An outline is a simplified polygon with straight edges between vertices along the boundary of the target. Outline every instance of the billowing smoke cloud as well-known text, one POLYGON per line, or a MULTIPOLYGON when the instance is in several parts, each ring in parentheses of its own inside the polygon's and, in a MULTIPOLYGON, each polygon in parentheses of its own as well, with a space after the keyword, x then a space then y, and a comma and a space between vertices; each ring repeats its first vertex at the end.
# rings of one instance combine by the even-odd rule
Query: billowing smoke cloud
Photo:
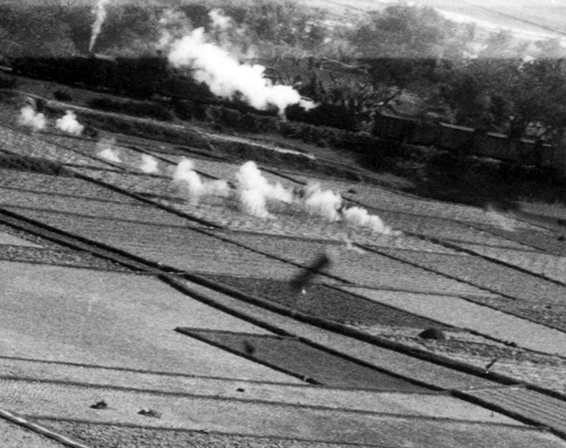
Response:
POLYGON ((92 26, 92 31, 90 43, 89 48, 89 52, 91 52, 93 48, 97 38, 100 33, 101 29, 106 17, 106 6, 110 0, 99 0, 95 6, 92 11, 95 15, 95 20, 92 26))
POLYGON ((340 213, 339 211, 342 205, 342 199, 340 195, 330 190, 321 190, 320 184, 315 183, 313 184, 309 184, 305 189, 305 196, 304 203, 309 213, 320 216, 332 222, 340 220, 340 213))
POLYGON ((380 217, 376 215, 370 215, 365 208, 358 207, 351 207, 342 212, 345 221, 356 226, 367 228, 375 232, 387 234, 391 232, 390 228, 384 224, 380 217))
POLYGON ((144 172, 150 174, 159 172, 158 167, 158 161, 153 156, 146 154, 142 154, 141 157, 141 163, 140 170, 144 172))
POLYGON ((99 157, 109 161, 117 163, 122 163, 118 151, 114 147, 116 141, 112 138, 110 139, 103 139, 97 142, 97 154, 99 157))
POLYGON ((30 127, 34 131, 39 131, 45 128, 47 121, 44 114, 36 112, 36 110, 31 105, 26 105, 21 109, 19 118, 18 119, 18 124, 23 126, 30 127))
POLYGON ((242 210, 246 213, 257 217, 264 218, 272 217, 265 207, 268 200, 279 201, 289 203, 293 201, 293 195, 291 191, 286 189, 279 183, 273 185, 266 179, 253 161, 248 161, 242 165, 236 174, 237 188, 238 196, 242 210))
POLYGON ((84 126, 77 121, 75 113, 69 110, 68 109, 65 116, 56 120, 56 124, 57 128, 64 132, 74 135, 80 135, 84 129, 84 126))
POLYGON ((173 176, 174 181, 180 183, 186 187, 190 199, 192 203, 197 204, 204 192, 204 186, 199 174, 194 171, 194 164, 190 159, 183 158, 176 167, 173 176))
POLYGON ((184 186, 187 190, 188 195, 192 203, 196 205, 203 196, 228 196, 230 193, 230 189, 228 184, 225 180, 220 180, 209 182, 204 182, 196 171, 194 171, 194 162, 188 159, 183 158, 176 167, 172 177, 174 181, 184 186))
MULTIPOLYGON (((263 73, 265 69, 262 65, 241 64, 228 50, 211 42, 205 34, 204 28, 198 28, 172 44, 168 57, 170 64, 176 68, 188 68, 193 70, 192 75, 196 81, 206 83, 213 93, 224 98, 233 98, 237 96, 258 110, 265 110, 271 107, 275 107, 282 113, 288 105, 300 103, 301 97, 299 93, 290 86, 273 85, 269 79, 264 78, 263 73)), ((211 15, 214 27, 226 26, 226 18, 217 13, 211 15)))

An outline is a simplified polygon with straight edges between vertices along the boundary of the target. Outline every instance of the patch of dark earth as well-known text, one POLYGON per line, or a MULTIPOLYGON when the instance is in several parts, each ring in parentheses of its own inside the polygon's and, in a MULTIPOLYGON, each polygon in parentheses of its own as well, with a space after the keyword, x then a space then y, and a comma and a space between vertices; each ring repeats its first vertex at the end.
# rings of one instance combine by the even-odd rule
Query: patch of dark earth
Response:
POLYGON ((338 290, 323 284, 312 284, 299 291, 295 289, 287 282, 268 279, 246 278, 218 275, 202 275, 208 279, 254 297, 261 298, 295 311, 311 316, 344 324, 377 325, 383 325, 424 329, 429 327, 444 328, 450 327, 409 313, 382 305, 343 291, 338 290))

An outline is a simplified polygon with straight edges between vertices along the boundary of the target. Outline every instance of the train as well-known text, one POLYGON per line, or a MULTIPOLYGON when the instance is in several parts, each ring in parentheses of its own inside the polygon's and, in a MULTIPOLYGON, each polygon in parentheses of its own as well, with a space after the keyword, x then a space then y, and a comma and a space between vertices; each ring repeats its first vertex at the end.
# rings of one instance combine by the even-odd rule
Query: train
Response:
POLYGON ((374 115, 372 134, 377 137, 415 145, 433 146, 459 155, 485 157, 506 162, 556 169, 562 174, 566 174, 566 148, 556 145, 551 145, 538 140, 522 138, 516 139, 500 133, 490 132, 483 132, 473 128, 460 126, 440 121, 426 121, 415 118, 402 116, 386 112, 379 112, 374 115))
MULTIPOLYGON (((91 89, 137 98, 156 98, 173 101, 187 101, 210 105, 217 105, 247 113, 262 115, 277 116, 277 110, 259 111, 240 101, 222 99, 213 94, 206 85, 197 82, 185 71, 176 71, 170 67, 166 58, 160 55, 145 57, 111 57, 94 53, 64 58, 40 57, 21 57, 9 61, 13 74, 54 81, 64 84, 82 86, 91 89)), ((411 117, 404 117, 385 110, 373 113, 371 134, 375 137, 415 145, 432 146, 459 154, 473 155, 522 164, 554 168, 566 175, 566 151, 563 147, 529 139, 514 139, 502 134, 481 131, 440 121, 426 121, 411 117)), ((332 127, 351 132, 358 132, 357 125, 351 110, 346 107, 332 104, 322 104, 308 111, 293 105, 286 110, 287 119, 313 125, 332 127)), ((271 76, 276 77, 275 70, 271 76)))

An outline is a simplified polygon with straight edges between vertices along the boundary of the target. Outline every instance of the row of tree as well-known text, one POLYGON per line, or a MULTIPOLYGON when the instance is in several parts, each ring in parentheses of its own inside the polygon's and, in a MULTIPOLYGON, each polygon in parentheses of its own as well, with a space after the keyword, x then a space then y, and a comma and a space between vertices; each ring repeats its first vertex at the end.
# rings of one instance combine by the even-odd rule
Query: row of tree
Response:
MULTIPOLYGON (((271 64, 279 68, 285 81, 294 84, 306 96, 350 109, 362 128, 376 111, 388 108, 398 112, 445 120, 486 131, 502 132, 517 137, 529 136, 555 141, 562 136, 566 123, 566 50, 556 38, 537 42, 519 41, 509 32, 487 33, 470 24, 461 24, 450 21, 431 8, 402 5, 388 7, 380 11, 356 16, 335 17, 324 11, 305 7, 291 0, 251 0, 247 3, 226 1, 223 8, 225 16, 230 18, 229 26, 215 37, 220 41, 227 38, 245 54, 272 60, 271 64), (296 60, 294 69, 289 68, 288 58, 296 60)), ((94 19, 90 6, 61 0, 48 0, 40 6, 0 5, 0 55, 6 58, 35 55, 59 57, 87 53, 94 19)), ((95 46, 95 52, 118 56, 145 56, 156 53, 157 44, 171 22, 167 18, 175 17, 177 30, 184 31, 203 26, 210 28, 210 4, 179 1, 174 16, 162 7, 120 2, 107 5, 107 16, 95 46)))

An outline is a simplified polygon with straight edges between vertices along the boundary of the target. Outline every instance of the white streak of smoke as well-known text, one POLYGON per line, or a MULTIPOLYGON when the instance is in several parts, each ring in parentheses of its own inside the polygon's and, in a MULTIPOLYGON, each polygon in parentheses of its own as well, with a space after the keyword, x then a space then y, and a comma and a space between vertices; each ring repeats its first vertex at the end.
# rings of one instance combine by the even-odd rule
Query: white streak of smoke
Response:
POLYGON ((142 154, 141 157, 141 163, 140 170, 144 172, 149 174, 158 172, 158 161, 153 156, 146 154, 142 154))
POLYGON ((65 116, 56 120, 56 124, 57 128, 64 132, 74 135, 80 135, 85 127, 77 121, 75 113, 69 110, 68 109, 65 116))
POLYGON ((33 107, 29 105, 22 107, 18 120, 18 124, 23 126, 30 127, 34 131, 39 131, 45 128, 47 121, 43 113, 37 113, 33 107))
POLYGON ((110 148, 105 148, 98 153, 98 156, 112 162, 120 163, 121 161, 120 157, 119 156, 115 151, 110 148))
POLYGON ((205 193, 210 196, 227 197, 230 195, 231 191, 230 187, 227 181, 223 180, 216 180, 205 184, 205 193))
POLYGON ((96 146, 97 148, 97 153, 98 157, 100 157, 112 162, 121 163, 121 160, 118 151, 114 149, 115 141, 114 137, 107 139, 103 139, 97 142, 96 146))
POLYGON ((177 166, 173 174, 173 181, 181 183, 187 188, 187 190, 190 200, 196 205, 204 192, 204 185, 199 175, 194 170, 194 164, 190 159, 183 158, 177 166))
POLYGON ((356 226, 363 227, 370 229, 375 232, 386 234, 391 233, 391 229, 385 225, 379 216, 375 215, 370 215, 365 208, 357 207, 351 207, 344 211, 343 214, 344 218, 347 222, 356 226))
POLYGON ((209 196, 228 197, 232 193, 228 183, 224 180, 217 180, 208 182, 204 182, 196 171, 194 171, 194 164, 190 159, 183 158, 176 167, 173 176, 173 180, 184 185, 187 189, 188 194, 193 204, 197 204, 203 196, 209 196))
POLYGON ((311 214, 318 215, 332 222, 341 220, 339 210, 342 204, 342 199, 340 195, 328 190, 321 190, 318 184, 307 185, 305 192, 305 200, 304 202, 308 212, 311 214))
POLYGON ((279 183, 272 185, 262 174, 253 161, 248 161, 241 166, 236 175, 238 194, 242 208, 246 213, 263 218, 270 216, 265 207, 267 200, 279 201, 288 203, 293 200, 293 194, 279 183))
POLYGON ((260 190, 238 190, 238 196, 242 210, 244 213, 260 218, 269 218, 273 216, 267 211, 266 206, 266 202, 265 197, 260 190))
POLYGON ((301 99, 301 95, 290 86, 272 85, 271 81, 263 77, 264 66, 242 64, 226 50, 214 44, 207 41, 203 28, 199 28, 173 43, 168 59, 172 66, 178 68, 193 68, 193 76, 196 81, 206 83, 212 92, 220 97, 233 98, 236 94, 240 94, 243 100, 258 110, 265 110, 272 106, 277 107, 281 114, 288 105, 299 103, 301 99))
POLYGON ((89 46, 89 52, 91 52, 93 48, 97 38, 100 33, 101 29, 106 17, 106 6, 110 0, 99 0, 94 7, 92 11, 95 15, 95 20, 92 26, 92 31, 91 38, 89 46))

